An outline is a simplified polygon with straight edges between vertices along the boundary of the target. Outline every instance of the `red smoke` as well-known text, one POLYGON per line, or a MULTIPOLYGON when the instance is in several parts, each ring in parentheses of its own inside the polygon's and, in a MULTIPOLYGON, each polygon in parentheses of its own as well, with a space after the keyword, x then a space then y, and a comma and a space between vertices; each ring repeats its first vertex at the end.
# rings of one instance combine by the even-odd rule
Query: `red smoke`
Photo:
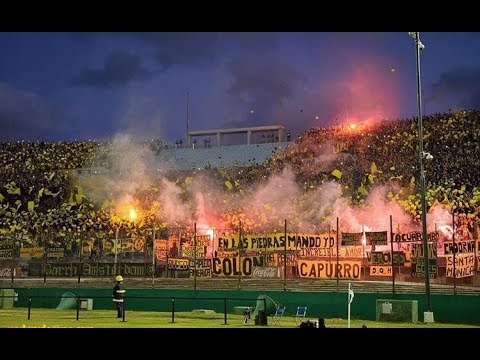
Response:
POLYGON ((400 112, 401 101, 400 94, 400 80, 399 75, 400 71, 391 71, 392 65, 388 59, 376 57, 365 58, 363 54, 362 56, 355 56, 355 64, 352 70, 337 84, 338 88, 335 92, 339 98, 335 100, 337 111, 335 117, 339 122, 347 125, 354 124, 358 124, 371 125, 380 121, 398 116, 400 112))

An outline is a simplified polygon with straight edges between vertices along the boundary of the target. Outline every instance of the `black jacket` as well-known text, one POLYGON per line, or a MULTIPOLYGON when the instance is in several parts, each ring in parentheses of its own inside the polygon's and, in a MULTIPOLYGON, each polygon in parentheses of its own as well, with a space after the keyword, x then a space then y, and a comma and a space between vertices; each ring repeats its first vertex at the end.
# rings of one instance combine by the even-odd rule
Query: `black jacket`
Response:
POLYGON ((113 301, 122 302, 124 302, 123 301, 125 294, 125 290, 122 283, 121 282, 117 282, 113 289, 113 301))

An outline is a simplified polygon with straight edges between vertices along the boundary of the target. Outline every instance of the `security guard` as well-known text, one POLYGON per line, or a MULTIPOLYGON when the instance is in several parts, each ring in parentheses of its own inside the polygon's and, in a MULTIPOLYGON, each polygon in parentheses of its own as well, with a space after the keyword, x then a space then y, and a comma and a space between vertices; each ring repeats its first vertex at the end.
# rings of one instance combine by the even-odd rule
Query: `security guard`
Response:
POLYGON ((113 300, 115 303, 116 308, 117 312, 117 318, 123 318, 124 306, 124 302, 125 290, 122 283, 123 282, 123 278, 121 275, 117 275, 115 279, 117 283, 116 284, 113 289, 113 300))

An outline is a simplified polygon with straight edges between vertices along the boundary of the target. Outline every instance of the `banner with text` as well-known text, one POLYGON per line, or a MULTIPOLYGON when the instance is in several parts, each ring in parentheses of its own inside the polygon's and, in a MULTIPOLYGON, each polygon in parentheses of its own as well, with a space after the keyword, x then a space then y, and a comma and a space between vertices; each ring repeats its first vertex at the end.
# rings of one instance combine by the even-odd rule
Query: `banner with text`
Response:
POLYGON ((344 246, 361 246, 362 244, 362 239, 363 233, 343 233, 342 231, 341 236, 341 245, 344 246))
POLYGON ((57 246, 55 247, 48 247, 47 250, 47 258, 64 258, 66 249, 65 246, 57 246))
POLYGON ((216 241, 216 249, 220 251, 223 250, 236 250, 241 249, 245 251, 268 251, 266 252, 286 250, 294 250, 304 248, 332 248, 336 246, 334 232, 319 234, 309 234, 287 233, 287 240, 285 244, 285 235, 282 233, 276 233, 264 235, 247 235, 243 236, 240 242, 238 235, 226 237, 219 236, 216 241))
POLYGON ((9 238, 0 238, 0 259, 11 259, 13 254, 12 250, 13 246, 13 239, 9 238))
POLYGON ((380 231, 378 232, 365 232, 366 245, 387 245, 387 231, 380 231))
MULTIPOLYGON (((279 252, 277 253, 267 253, 263 255, 265 259, 265 266, 273 266, 273 267, 285 265, 284 257, 284 253, 283 252, 279 252)), ((296 266, 297 264, 298 256, 298 252, 294 251, 288 251, 286 255, 286 265, 288 266, 296 266)))
POLYGON ((370 276, 392 276, 392 267, 387 265, 381 266, 375 265, 371 265, 370 268, 370 276))
MULTIPOLYGON (((424 256, 423 243, 412 243, 411 260, 411 276, 418 278, 425 278, 425 267, 424 256)), ((428 260, 429 272, 430 278, 435 278, 438 276, 437 249, 437 243, 428 243, 428 260)))
MULTIPOLYGON (((28 268, 28 276, 42 276, 45 268, 47 277, 73 277, 78 276, 79 267, 79 263, 49 263, 45 264, 37 262, 30 262, 28 268)), ((111 276, 111 277, 115 276, 115 263, 81 263, 80 268, 82 276, 111 276)), ((152 271, 151 266, 147 266, 143 263, 120 263, 116 265, 117 273, 120 273, 124 276, 136 276, 134 277, 151 276, 152 271)))
MULTIPOLYGON (((423 240, 423 236, 421 232, 412 232, 408 233, 394 233, 394 241, 397 242, 420 242, 423 240)), ((439 233, 437 232, 432 232, 427 234, 428 240, 430 242, 434 242, 438 240, 439 238, 439 233)))
POLYGON ((168 269, 171 270, 176 270, 189 271, 189 259, 183 258, 169 258, 168 261, 168 269))
POLYGON ((168 258, 175 258, 179 257, 180 239, 175 236, 171 236, 167 239, 155 239, 155 256, 157 264, 166 264, 168 258))
POLYGON ((201 258, 205 258, 207 254, 207 249, 210 245, 211 239, 209 235, 196 235, 196 241, 194 237, 190 239, 182 244, 182 257, 195 258, 193 257, 201 258), (196 256, 195 254, 196 251, 196 256))
MULTIPOLYGON (((298 252, 300 258, 305 258, 331 257, 337 257, 337 250, 334 246, 334 248, 300 248, 298 252)), ((362 258, 362 246, 343 246, 338 248, 338 256, 341 258, 362 258)))
POLYGON ((338 264, 334 261, 322 260, 308 260, 298 259, 298 272, 301 278, 307 278, 333 279, 337 277, 344 279, 360 279, 361 267, 361 261, 351 261, 341 260, 338 264))
MULTIPOLYGON (((391 259, 391 251, 379 251, 377 252, 373 251, 371 252, 367 252, 367 258, 369 263, 373 265, 382 265, 391 264, 392 260, 391 259)), ((394 266, 404 266, 406 260, 404 251, 393 251, 393 262, 394 266)))
POLYGON ((211 259, 195 259, 197 260, 190 259, 189 263, 190 277, 194 277, 196 274, 196 277, 211 277, 212 275, 211 269, 212 261, 211 259))
POLYGON ((254 267, 260 266, 264 266, 264 258, 261 256, 249 256, 245 257, 212 258, 212 272, 214 276, 228 277, 229 276, 252 276, 254 267))
POLYGON ((44 253, 44 247, 24 247, 20 248, 20 257, 23 258, 39 258, 43 257, 44 253))
POLYGON ((446 277, 454 278, 461 278, 474 276, 475 262, 475 258, 473 253, 469 254, 455 254, 455 260, 453 255, 446 256, 446 277))
POLYGON ((455 254, 474 254, 475 252, 475 240, 466 240, 464 241, 455 241, 455 243, 452 241, 447 242, 447 241, 443 243, 444 253, 446 256, 455 254))

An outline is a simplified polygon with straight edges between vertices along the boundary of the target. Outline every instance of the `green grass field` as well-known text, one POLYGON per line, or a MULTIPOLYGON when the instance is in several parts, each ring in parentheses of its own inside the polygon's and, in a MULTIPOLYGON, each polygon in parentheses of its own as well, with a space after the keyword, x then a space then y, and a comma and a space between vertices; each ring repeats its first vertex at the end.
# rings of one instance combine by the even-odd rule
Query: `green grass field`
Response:
MULTIPOLYGON (((207 313, 180 312, 175 314, 175 323, 171 322, 171 313, 162 312, 126 311, 125 323, 114 317, 117 313, 113 310, 80 311, 80 320, 76 321, 76 310, 61 310, 32 308, 31 313, 31 319, 27 321, 27 308, 18 309, 0 309, 0 328, 48 328, 71 327, 94 328, 265 328, 261 326, 255 326, 253 318, 243 325, 243 315, 227 314, 227 325, 224 324, 224 314, 220 313, 206 314, 207 313)), ((351 328, 360 328, 364 322, 370 328, 474 328, 479 326, 456 324, 447 324, 399 323, 368 321, 351 319, 351 328)), ((268 327, 275 328, 293 328, 298 327, 293 316, 284 316, 278 326, 273 324, 272 317, 268 317, 268 327)), ((330 328, 347 328, 347 319, 325 319, 326 326, 330 328)), ((306 319, 315 320, 315 318, 307 316, 306 319)))

